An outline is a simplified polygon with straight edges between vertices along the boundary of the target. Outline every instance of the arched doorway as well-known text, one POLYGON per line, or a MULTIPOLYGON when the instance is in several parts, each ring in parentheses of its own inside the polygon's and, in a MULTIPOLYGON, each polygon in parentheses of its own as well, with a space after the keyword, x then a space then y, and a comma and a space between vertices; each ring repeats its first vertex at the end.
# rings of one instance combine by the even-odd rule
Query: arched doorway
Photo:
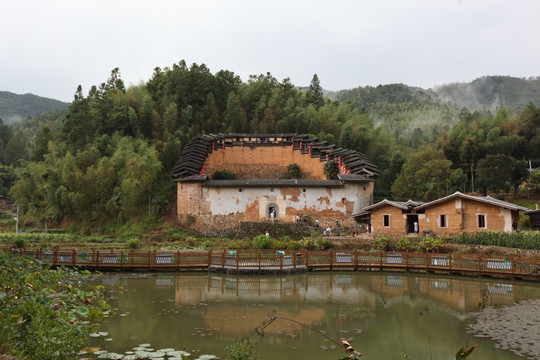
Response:
POLYGON ((267 206, 267 210, 266 214, 267 218, 272 219, 272 211, 274 214, 273 218, 276 219, 278 218, 279 211, 277 204, 273 203, 269 203, 267 206))

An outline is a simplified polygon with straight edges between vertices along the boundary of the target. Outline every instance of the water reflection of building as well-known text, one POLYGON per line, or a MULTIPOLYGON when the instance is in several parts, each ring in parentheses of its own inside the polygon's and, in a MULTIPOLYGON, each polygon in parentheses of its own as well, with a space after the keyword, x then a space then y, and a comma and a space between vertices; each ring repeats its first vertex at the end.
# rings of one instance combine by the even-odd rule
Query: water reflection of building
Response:
POLYGON ((317 277, 303 276, 273 277, 237 277, 196 275, 180 276, 176 277, 176 284, 175 299, 177 305, 186 304, 202 301, 222 300, 257 301, 262 303, 305 301, 314 302, 325 301, 330 298, 341 299, 345 302, 368 300, 374 304, 376 295, 357 284, 353 284, 353 277, 346 275, 334 274, 330 275, 317 275, 317 277))
POLYGON ((387 299, 413 297, 418 294, 446 307, 458 311, 474 311, 482 299, 484 289, 491 303, 502 305, 509 304, 534 296, 539 290, 535 287, 522 286, 514 288, 512 282, 488 281, 478 279, 406 275, 381 273, 365 276, 358 274, 332 274, 312 276, 307 275, 280 277, 249 277, 205 275, 180 275, 175 277, 175 300, 177 305, 217 300, 224 301, 256 301, 267 305, 277 301, 287 303, 296 301, 317 303, 329 300, 345 303, 356 303, 369 304, 374 307, 377 300, 383 297, 387 299))
POLYGON ((398 300, 404 297, 415 297, 415 294, 420 294, 425 298, 432 300, 436 303, 457 311, 474 311, 483 300, 484 290, 490 304, 504 305, 514 303, 520 300, 536 296, 540 290, 534 287, 530 288, 526 286, 518 287, 515 292, 512 282, 505 283, 498 281, 485 281, 472 279, 438 278, 431 276, 416 276, 386 275, 371 275, 370 289, 388 299, 398 300))
MULTIPOLYGON (((210 328, 220 328, 234 322, 237 330, 253 329, 267 314, 272 307, 286 308, 280 316, 289 317, 308 324, 333 320, 346 321, 348 316, 359 318, 376 318, 376 306, 384 299, 387 304, 406 302, 412 306, 429 301, 461 316, 476 310, 486 294, 490 305, 507 305, 521 300, 540 297, 540 287, 523 283, 517 287, 513 281, 488 280, 469 278, 441 277, 392 273, 361 274, 357 273, 312 274, 278 277, 262 277, 222 276, 211 274, 201 274, 159 275, 134 283, 136 287, 156 291, 174 291, 174 301, 176 306, 189 306, 202 303, 211 304, 204 309, 205 321, 210 328), (230 309, 249 305, 249 314, 245 314, 237 319, 231 319, 221 315, 226 304, 230 309), (333 304, 329 308, 326 304, 333 304)), ((104 285, 130 287, 131 279, 108 278, 102 280, 104 285)))
MULTIPOLYGON (((251 332, 274 308, 280 312, 276 315, 296 320, 334 334, 343 329, 353 330, 360 319, 378 319, 364 324, 383 322, 388 313, 381 310, 383 301, 388 307, 405 308, 429 307, 447 313, 456 318, 464 318, 477 309, 484 292, 489 296, 489 304, 504 305, 531 298, 540 298, 540 286, 510 281, 506 282, 460 277, 440 277, 399 273, 374 273, 346 273, 308 274, 278 277, 252 277, 205 274, 165 274, 139 279, 102 279, 109 287, 127 290, 123 296, 118 296, 118 301, 133 308, 138 304, 151 304, 150 299, 156 299, 155 311, 159 314, 178 314, 178 321, 187 321, 197 327, 216 330, 222 336, 239 337, 251 332), (136 293, 147 295, 134 303, 136 293)), ((307 336, 309 331, 291 322, 277 321, 268 328, 268 333, 287 335, 272 337, 275 341, 292 341, 296 337, 307 336)))

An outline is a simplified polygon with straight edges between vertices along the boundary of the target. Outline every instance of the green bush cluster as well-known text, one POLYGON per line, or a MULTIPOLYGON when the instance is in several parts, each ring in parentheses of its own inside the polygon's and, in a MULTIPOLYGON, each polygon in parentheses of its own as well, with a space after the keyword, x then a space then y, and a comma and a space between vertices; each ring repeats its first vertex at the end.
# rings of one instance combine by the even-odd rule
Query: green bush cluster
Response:
POLYGON ((272 241, 270 237, 263 234, 262 234, 255 237, 252 242, 253 243, 253 247, 257 249, 270 249, 272 244, 272 241))
POLYGON ((387 235, 381 235, 373 240, 373 246, 382 251, 387 251, 390 246, 392 241, 392 237, 387 235))
POLYGON ((285 235, 287 236, 283 236, 279 239, 275 240, 272 241, 272 248, 276 249, 293 250, 298 250, 302 249, 302 245, 300 241, 297 241, 290 238, 292 237, 285 235))
POLYGON ((516 248, 536 250, 540 250, 540 232, 529 231, 517 232, 503 232, 481 231, 483 232, 467 233, 465 232, 453 238, 452 242, 459 244, 475 245, 494 246, 499 246, 503 247, 516 248))
POLYGON ((446 244, 446 243, 443 239, 435 237, 425 237, 420 240, 416 245, 417 250, 425 252, 440 251, 446 244))
POLYGON ((101 286, 84 292, 76 286, 81 274, 72 270, 62 269, 54 270, 33 259, 10 255, 0 251, 0 353, 12 355, 22 359, 74 359, 77 353, 87 342, 90 329, 85 324, 100 317, 109 309, 101 294, 101 286))
POLYGON ((287 173, 285 177, 288 179, 295 179, 299 177, 300 173, 300 169, 299 165, 295 163, 292 163, 287 166, 287 173))
POLYGON ((406 236, 404 236, 397 240, 397 249, 400 251, 408 251, 411 247, 411 243, 410 239, 406 236))
POLYGON ((236 174, 229 170, 222 170, 220 171, 215 171, 212 175, 212 179, 215 180, 233 180, 237 179, 236 174))
POLYGON ((304 239, 300 241, 300 243, 303 249, 310 250, 327 250, 332 248, 333 246, 332 242, 325 238, 319 238, 315 240, 308 238, 304 238, 304 239))
POLYGON ((137 238, 132 238, 127 241, 126 244, 130 249, 138 249, 142 246, 141 241, 137 238))

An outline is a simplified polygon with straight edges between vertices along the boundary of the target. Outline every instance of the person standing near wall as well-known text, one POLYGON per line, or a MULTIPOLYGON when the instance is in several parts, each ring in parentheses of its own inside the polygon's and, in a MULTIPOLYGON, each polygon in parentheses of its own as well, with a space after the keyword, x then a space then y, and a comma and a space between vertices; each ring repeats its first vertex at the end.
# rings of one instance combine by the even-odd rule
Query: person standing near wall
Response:
POLYGON ((414 229, 414 233, 418 234, 419 232, 419 226, 418 221, 415 221, 413 225, 414 229))

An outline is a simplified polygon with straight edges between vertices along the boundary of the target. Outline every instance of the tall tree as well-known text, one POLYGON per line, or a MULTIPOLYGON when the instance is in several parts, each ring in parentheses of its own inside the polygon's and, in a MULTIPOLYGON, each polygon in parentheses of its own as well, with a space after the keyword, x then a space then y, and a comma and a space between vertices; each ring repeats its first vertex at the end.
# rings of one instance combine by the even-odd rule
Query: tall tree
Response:
POLYGON ((44 155, 48 152, 48 143, 53 139, 50 128, 46 126, 41 126, 34 145, 34 148, 32 152, 31 159, 33 161, 41 161, 44 159, 44 155))
POLYGON ((2 119, 0 119, 0 164, 5 164, 6 158, 5 153, 5 149, 7 145, 13 136, 13 132, 10 126, 6 125, 3 124, 2 119))
POLYGON ((7 144, 4 151, 4 157, 6 165, 11 165, 15 167, 20 166, 19 160, 28 160, 29 156, 29 140, 27 136, 21 131, 16 131, 14 135, 7 144))
POLYGON ((403 170, 392 185, 392 192, 396 199, 401 200, 408 200, 408 199, 429 201, 447 195, 449 191, 449 184, 448 180, 452 172, 451 167, 451 162, 445 158, 441 151, 428 150, 424 150, 409 157, 403 166, 403 170))
POLYGON ((312 104, 316 109, 318 109, 322 106, 324 105, 324 101, 322 89, 317 74, 314 74, 310 84, 309 89, 306 95, 308 103, 312 104))
POLYGON ((66 140, 74 149, 82 149, 86 143, 88 138, 95 133, 94 125, 90 118, 90 108, 89 99, 85 98, 82 92, 82 86, 79 85, 74 96, 74 99, 68 110, 63 122, 62 132, 66 140))
POLYGON ((240 102, 240 97, 231 91, 228 97, 226 109, 224 115, 224 121, 227 132, 239 133, 243 133, 247 131, 247 123, 248 123, 246 114, 240 102))
POLYGON ((525 161, 519 161, 509 155, 503 154, 497 154, 488 156, 478 162, 478 166, 476 170, 478 186, 485 195, 489 191, 497 192, 502 191, 508 192, 512 189, 514 193, 516 199, 519 185, 528 177, 527 165, 525 161))

